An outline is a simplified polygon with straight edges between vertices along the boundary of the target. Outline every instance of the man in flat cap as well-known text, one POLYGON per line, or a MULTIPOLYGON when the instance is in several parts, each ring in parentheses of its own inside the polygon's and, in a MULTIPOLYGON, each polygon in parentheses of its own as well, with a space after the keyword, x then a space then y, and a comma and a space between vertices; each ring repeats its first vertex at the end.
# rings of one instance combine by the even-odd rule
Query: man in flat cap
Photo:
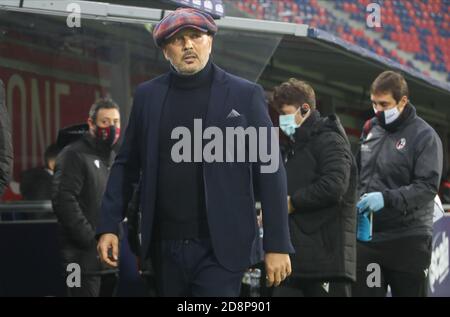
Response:
MULTIPOLYGON (((293 251, 289 236, 285 169, 280 163, 274 171, 265 173, 263 160, 258 157, 257 162, 233 162, 223 159, 210 161, 203 157, 202 140, 190 142, 187 151, 195 157, 191 160, 177 157, 180 131, 196 135, 200 123, 201 135, 208 127, 224 133, 227 128, 272 128, 262 87, 227 73, 211 62, 210 56, 217 27, 213 19, 206 13, 193 9, 179 9, 166 16, 153 30, 154 41, 171 65, 170 72, 138 86, 123 144, 113 166, 102 204, 101 220, 97 232, 99 236, 98 250, 102 259, 111 266, 117 266, 118 254, 118 226, 132 194, 132 184, 139 182, 142 239, 141 258, 151 258, 156 277, 157 291, 160 296, 238 296, 244 271, 253 264, 260 261, 255 205, 255 195, 259 194, 263 210, 264 235, 263 242, 268 284, 278 286, 291 272, 289 256, 293 251)), ((280 158, 277 143, 275 157, 280 158)), ((264 141, 271 147, 268 135, 264 141)))

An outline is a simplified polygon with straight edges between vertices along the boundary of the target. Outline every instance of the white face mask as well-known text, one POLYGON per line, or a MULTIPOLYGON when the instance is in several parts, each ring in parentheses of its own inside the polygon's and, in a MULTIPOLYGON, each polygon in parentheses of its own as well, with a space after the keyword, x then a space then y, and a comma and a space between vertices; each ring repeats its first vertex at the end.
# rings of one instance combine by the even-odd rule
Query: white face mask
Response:
POLYGON ((390 124, 399 118, 400 114, 400 112, 397 107, 383 111, 377 111, 374 106, 374 111, 377 116, 381 122, 382 124, 386 124, 386 125, 390 124))

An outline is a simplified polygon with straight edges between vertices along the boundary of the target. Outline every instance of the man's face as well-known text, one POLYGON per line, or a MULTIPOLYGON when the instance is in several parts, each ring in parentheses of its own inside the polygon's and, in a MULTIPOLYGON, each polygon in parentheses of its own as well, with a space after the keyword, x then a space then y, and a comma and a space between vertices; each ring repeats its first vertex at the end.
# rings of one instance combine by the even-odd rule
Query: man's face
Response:
POLYGON ((189 28, 180 31, 166 41, 162 49, 165 57, 180 74, 187 75, 192 75, 197 73, 203 69, 208 62, 212 48, 212 36, 198 30, 189 28))
POLYGON ((90 117, 88 120, 90 131, 92 135, 95 135, 95 127, 97 126, 101 128, 106 128, 113 125, 117 128, 120 128, 121 125, 120 120, 120 114, 118 110, 116 109, 100 109, 97 114, 96 122, 94 123, 92 119, 90 117))
POLYGON ((408 101, 408 98, 404 95, 398 104, 397 103, 390 92, 388 93, 371 94, 371 99, 373 107, 376 112, 389 110, 398 107, 399 111, 402 112, 408 101))
POLYGON ((51 170, 52 171, 54 171, 56 163, 56 158, 52 158, 48 160, 47 168, 51 170))

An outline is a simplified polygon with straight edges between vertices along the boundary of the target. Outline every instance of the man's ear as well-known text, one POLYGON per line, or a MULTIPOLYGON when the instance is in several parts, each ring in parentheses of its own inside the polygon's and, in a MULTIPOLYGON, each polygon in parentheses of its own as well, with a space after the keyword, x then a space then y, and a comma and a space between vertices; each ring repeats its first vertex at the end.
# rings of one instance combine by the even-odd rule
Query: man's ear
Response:
POLYGON ((302 111, 301 109, 302 114, 303 113, 306 113, 310 111, 311 110, 311 106, 309 104, 305 103, 301 106, 302 111))
POLYGON ((209 42, 210 40, 210 49, 209 54, 213 53, 212 52, 213 42, 214 39, 212 35, 209 35, 209 40, 210 38, 209 42))
POLYGON ((168 61, 169 61, 169 58, 167 54, 167 50, 165 45, 163 43, 162 50, 163 54, 165 59, 168 61))
POLYGON ((401 100, 400 101, 401 110, 403 110, 405 108, 409 101, 407 96, 403 96, 401 100))
POLYGON ((92 134, 96 133, 95 132, 95 124, 93 120, 91 119, 93 118, 88 118, 87 121, 89 128, 89 132, 92 134))

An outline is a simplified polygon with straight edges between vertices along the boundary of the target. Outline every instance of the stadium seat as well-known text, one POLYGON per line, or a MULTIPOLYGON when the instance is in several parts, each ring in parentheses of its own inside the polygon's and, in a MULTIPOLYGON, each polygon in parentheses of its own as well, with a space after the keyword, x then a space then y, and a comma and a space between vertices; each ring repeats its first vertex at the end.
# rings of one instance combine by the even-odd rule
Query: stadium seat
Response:
MULTIPOLYGON (((376 53, 417 69, 414 65, 414 60, 431 63, 432 69, 439 72, 448 73, 450 68, 450 17, 448 0, 423 1, 419 0, 395 0, 383 2, 382 28, 375 28, 376 32, 381 32, 382 38, 394 42, 397 50, 386 49, 378 40, 374 40, 364 27, 356 28, 341 19, 319 4, 318 0, 288 0, 282 1, 260 0, 244 0, 242 1, 233 1, 239 9, 259 19, 265 19, 297 23, 305 23, 339 36, 350 43, 354 43, 376 53), (399 57, 396 50, 407 52, 413 54, 412 60, 405 60, 399 57)), ((372 0, 334 0, 334 8, 340 11, 348 13, 351 19, 366 24, 366 7, 372 0)))

